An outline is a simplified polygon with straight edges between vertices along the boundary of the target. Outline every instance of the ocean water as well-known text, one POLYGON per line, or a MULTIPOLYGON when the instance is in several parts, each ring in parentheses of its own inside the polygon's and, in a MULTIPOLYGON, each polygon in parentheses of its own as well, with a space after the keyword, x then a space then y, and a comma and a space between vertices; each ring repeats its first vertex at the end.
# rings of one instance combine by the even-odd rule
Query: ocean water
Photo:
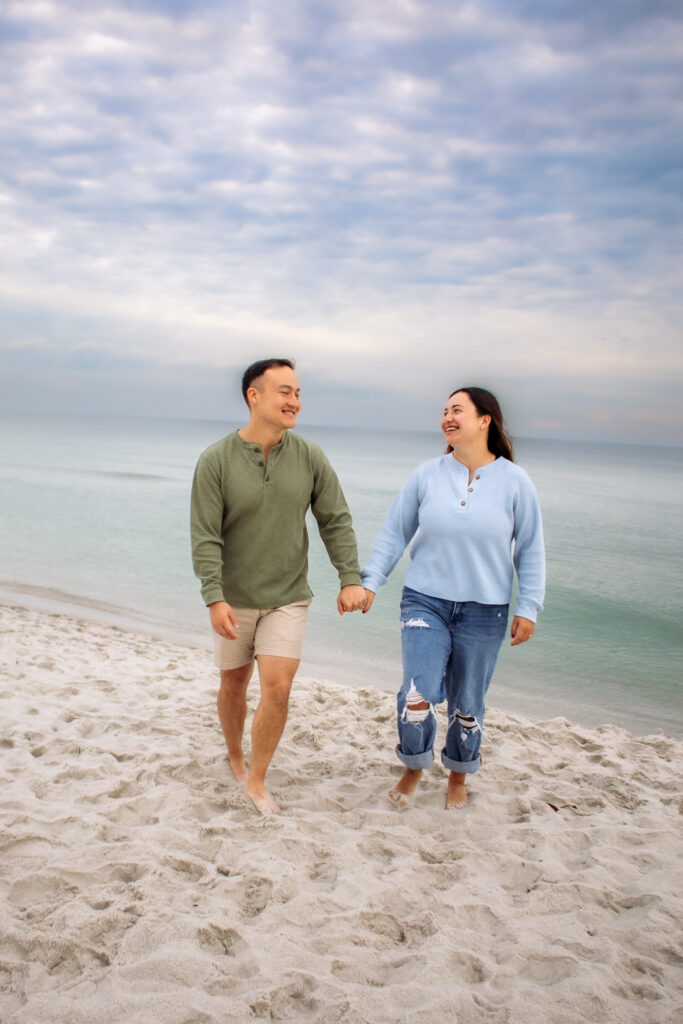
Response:
MULTIPOLYGON (((640 734, 658 730, 683 737, 683 449, 519 439, 515 457, 533 478, 542 504, 547 545, 548 585, 545 608, 531 643, 502 651, 489 696, 489 703, 534 719, 562 716, 587 726, 610 722, 640 734)), ((0 416, 0 599, 90 617, 208 648, 208 619, 191 566, 188 521, 189 488, 198 453, 236 426, 222 422, 96 417, 0 416)), ((301 673, 353 684, 394 689, 400 681, 399 598, 407 555, 380 592, 369 615, 337 616, 337 580, 311 519, 310 582, 315 593, 301 673)), ((362 561, 367 556, 390 503, 416 464, 442 451, 441 432, 392 432, 308 426, 302 419, 298 431, 323 446, 340 476, 354 519, 362 561)))

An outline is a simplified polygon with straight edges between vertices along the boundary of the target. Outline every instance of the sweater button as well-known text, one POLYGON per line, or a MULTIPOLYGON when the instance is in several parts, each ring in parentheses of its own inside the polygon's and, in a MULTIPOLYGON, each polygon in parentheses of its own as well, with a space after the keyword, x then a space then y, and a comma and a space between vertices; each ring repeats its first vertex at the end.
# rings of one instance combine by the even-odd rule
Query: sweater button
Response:
POLYGON ((479 480, 480 479, 480 475, 478 473, 475 477, 475 479, 479 480))
POLYGON ((473 488, 471 487, 469 487, 468 490, 469 493, 472 493, 473 492, 473 488))
POLYGON ((465 506, 466 504, 466 500, 465 502, 464 500, 460 502, 461 506, 465 506))

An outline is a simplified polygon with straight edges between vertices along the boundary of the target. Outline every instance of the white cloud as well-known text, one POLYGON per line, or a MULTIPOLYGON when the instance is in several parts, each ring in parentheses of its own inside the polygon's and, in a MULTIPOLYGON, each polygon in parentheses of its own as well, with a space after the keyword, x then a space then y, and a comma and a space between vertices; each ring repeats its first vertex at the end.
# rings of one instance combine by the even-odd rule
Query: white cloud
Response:
POLYGON ((0 339, 43 338, 53 354, 92 350, 162 366, 229 367, 253 350, 286 349, 299 355, 321 380, 360 390, 369 375, 403 396, 408 381, 417 407, 429 408, 446 358, 474 374, 531 379, 573 389, 604 379, 606 396, 657 372, 669 382, 681 371, 680 188, 680 23, 632 4, 625 19, 615 1, 581 18, 571 6, 373 0, 311 4, 118 3, 14 3, 7 7, 0 94, 6 130, 0 144, 0 240, 11 257, 0 283, 0 339))

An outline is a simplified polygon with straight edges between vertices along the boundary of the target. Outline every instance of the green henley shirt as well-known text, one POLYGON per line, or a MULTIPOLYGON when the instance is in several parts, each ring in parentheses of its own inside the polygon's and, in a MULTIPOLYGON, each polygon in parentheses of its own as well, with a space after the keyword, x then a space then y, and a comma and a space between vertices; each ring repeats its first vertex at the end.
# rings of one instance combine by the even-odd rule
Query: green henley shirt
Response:
POLYGON ((312 597, 307 579, 308 557, 307 511, 310 506, 332 564, 338 571, 341 586, 360 583, 357 547, 350 513, 337 477, 321 447, 287 430, 265 460, 260 445, 244 441, 236 431, 209 447, 199 458, 193 482, 191 505, 191 531, 194 572, 201 581, 201 592, 206 605, 223 600, 236 607, 276 608, 312 597))

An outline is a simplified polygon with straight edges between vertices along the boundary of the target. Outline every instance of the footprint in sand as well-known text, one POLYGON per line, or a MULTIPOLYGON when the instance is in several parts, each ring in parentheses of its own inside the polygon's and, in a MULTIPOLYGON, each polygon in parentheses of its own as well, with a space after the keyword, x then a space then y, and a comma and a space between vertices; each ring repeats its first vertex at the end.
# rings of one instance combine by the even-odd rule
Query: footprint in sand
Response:
POLYGON ((0 852, 5 859, 10 853, 14 856, 38 858, 44 861, 50 856, 54 856, 56 850, 65 849, 64 844, 45 838, 37 834, 29 834, 0 843, 0 852))
POLYGON ((577 974, 580 967, 579 961, 569 957, 555 957, 547 955, 537 958, 527 957, 518 969, 519 975, 524 978, 542 985, 552 985, 557 984, 577 974))
POLYGON ((309 877, 311 881, 333 885, 336 883, 338 875, 338 868, 333 851, 326 847, 318 846, 314 848, 315 858, 311 869, 309 873, 309 877))
POLYGON ((342 982, 353 985, 363 984, 367 986, 380 987, 386 984, 390 971, 387 967, 368 959, 362 963, 352 962, 336 959, 332 961, 331 970, 332 974, 342 982))
POLYGON ((235 928, 226 928, 212 923, 209 927, 200 928, 197 933, 198 941, 201 948, 212 955, 229 956, 234 957, 239 950, 240 946, 245 946, 241 936, 235 928))
POLYGON ((108 864, 104 866, 104 870, 108 872, 108 875, 111 880, 120 881, 126 883, 132 883, 137 881, 148 874, 148 868, 134 862, 118 862, 108 864))
POLYGON ((57 904, 66 896, 74 894, 78 891, 76 886, 69 883, 59 875, 49 874, 29 874, 15 882, 11 887, 7 896, 8 901, 15 906, 24 908, 41 903, 57 904))
POLYGON ((168 856, 162 860, 163 865, 171 868, 175 871, 187 876, 193 881, 198 881, 204 877, 206 873, 206 869, 205 865, 186 859, 168 856))
POLYGON ((118 780, 111 789, 107 791, 107 796, 113 799, 131 798, 139 795, 148 788, 133 781, 125 780, 118 780))
POLYGON ((396 847, 390 846, 383 834, 375 834, 362 841, 358 845, 358 850, 364 857, 371 861, 377 861, 383 869, 393 861, 396 855, 396 847))
POLYGON ((492 976, 492 972, 487 965, 484 960, 477 956, 460 950, 451 963, 451 968, 456 977, 468 984, 480 984, 489 980, 492 976))
POLYGON ((272 898, 273 882, 268 878, 254 874, 249 874, 239 880, 239 901, 243 914, 248 917, 255 917, 263 911, 272 898))
MULTIPOLYGON (((380 946, 386 948, 392 945, 406 942, 406 930, 399 920, 392 914, 381 911, 365 911, 360 913, 360 920, 363 928, 374 935, 389 942, 380 942, 380 946)), ((367 944, 360 940, 358 944, 367 944)))
POLYGON ((300 1020, 308 1019, 309 1014, 318 1008, 319 1002, 314 995, 316 988, 316 981, 312 976, 301 974, 288 983, 272 991, 269 998, 271 1019, 300 1020))

